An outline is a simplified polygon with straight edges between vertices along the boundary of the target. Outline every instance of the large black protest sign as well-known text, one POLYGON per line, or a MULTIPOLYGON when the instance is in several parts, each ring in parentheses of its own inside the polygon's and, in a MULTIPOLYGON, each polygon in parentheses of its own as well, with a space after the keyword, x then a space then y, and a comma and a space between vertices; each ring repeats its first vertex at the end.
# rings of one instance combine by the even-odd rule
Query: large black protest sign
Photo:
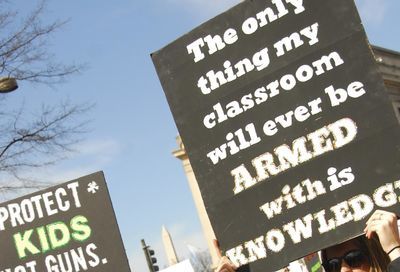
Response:
POLYGON ((378 207, 398 212, 400 191, 400 131, 391 105, 388 99, 353 1, 349 0, 253 0, 244 2, 200 26, 152 55, 162 85, 197 179, 212 225, 226 255, 238 265, 247 265, 250 271, 273 271, 296 259, 337 242, 356 236, 362 232, 366 218, 378 207))
POLYGON ((126 272, 130 271, 105 181, 102 171, 45 190, 0 204, 0 272, 69 272, 86 271, 107 272, 111 271, 126 272))

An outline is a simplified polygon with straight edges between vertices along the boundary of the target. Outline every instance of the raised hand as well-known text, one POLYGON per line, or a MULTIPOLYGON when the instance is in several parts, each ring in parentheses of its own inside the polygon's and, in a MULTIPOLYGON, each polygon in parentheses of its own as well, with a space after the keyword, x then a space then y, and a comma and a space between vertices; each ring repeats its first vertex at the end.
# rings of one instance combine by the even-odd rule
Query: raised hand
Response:
POLYGON ((383 249, 389 256, 392 261, 400 256, 400 240, 396 214, 389 212, 381 210, 376 210, 371 216, 367 222, 364 230, 366 237, 370 239, 374 233, 378 236, 380 242, 383 249))
POLYGON ((219 244, 217 240, 213 240, 213 243, 218 255, 219 259, 219 263, 217 267, 216 272, 235 272, 237 268, 229 259, 228 257, 224 256, 222 256, 219 244))

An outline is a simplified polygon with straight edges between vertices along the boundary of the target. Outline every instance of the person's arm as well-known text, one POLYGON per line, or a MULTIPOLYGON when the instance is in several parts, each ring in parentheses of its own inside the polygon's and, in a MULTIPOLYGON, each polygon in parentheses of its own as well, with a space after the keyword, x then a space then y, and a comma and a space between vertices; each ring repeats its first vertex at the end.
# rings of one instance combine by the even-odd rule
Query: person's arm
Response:
POLYGON ((371 238, 374 232, 378 237, 380 242, 383 249, 388 255, 391 261, 391 266, 397 267, 397 270, 391 270, 394 271, 399 271, 400 263, 400 240, 396 214, 389 212, 381 210, 376 210, 372 215, 367 222, 367 226, 364 230, 367 238, 371 238))

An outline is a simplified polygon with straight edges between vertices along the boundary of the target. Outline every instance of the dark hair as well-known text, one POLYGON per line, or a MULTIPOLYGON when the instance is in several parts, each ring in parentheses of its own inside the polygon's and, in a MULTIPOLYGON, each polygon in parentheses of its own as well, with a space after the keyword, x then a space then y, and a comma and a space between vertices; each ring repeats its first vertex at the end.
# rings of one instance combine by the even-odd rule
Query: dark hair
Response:
MULTIPOLYGON (((382 248, 378 238, 374 236, 370 239, 368 239, 363 235, 353 239, 353 240, 359 249, 364 250, 370 260, 371 272, 383 272, 387 271, 387 267, 390 262, 389 258, 382 248)), ((321 259, 323 263, 327 261, 327 252, 326 254, 327 249, 323 249, 321 252, 321 259)))

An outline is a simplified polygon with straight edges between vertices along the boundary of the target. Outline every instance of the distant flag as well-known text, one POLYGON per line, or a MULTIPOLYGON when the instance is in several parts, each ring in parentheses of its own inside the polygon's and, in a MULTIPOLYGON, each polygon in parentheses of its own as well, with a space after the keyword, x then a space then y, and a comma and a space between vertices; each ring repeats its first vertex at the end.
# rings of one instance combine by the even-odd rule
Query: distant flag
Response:
POLYGON ((189 251, 190 255, 190 259, 197 258, 197 256, 200 252, 200 250, 196 247, 189 244, 186 244, 187 247, 189 251))
POLYGON ((189 244, 187 244, 187 247, 190 253, 190 260, 193 265, 195 269, 195 271, 210 271, 212 265, 211 256, 208 251, 203 251, 196 247, 189 244))

